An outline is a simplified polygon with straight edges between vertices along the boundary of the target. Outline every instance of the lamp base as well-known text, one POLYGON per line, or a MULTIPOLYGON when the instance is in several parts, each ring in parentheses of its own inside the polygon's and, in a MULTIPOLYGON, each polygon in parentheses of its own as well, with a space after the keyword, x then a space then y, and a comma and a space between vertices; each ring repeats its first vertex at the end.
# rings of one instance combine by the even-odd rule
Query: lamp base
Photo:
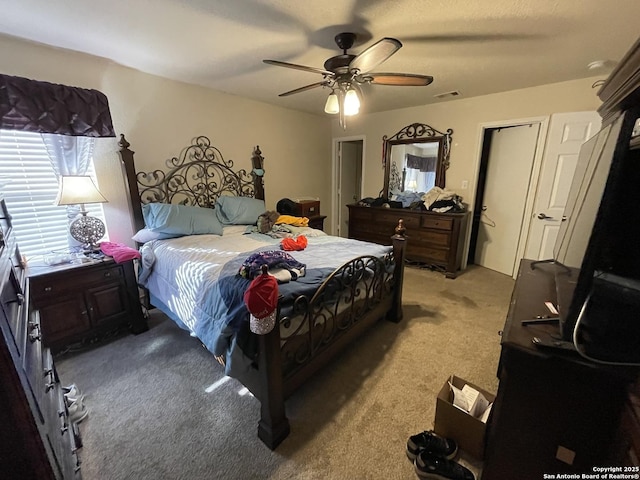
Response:
POLYGON ((85 211, 82 216, 72 222, 70 226, 70 233, 73 239, 86 246, 85 247, 92 252, 99 251, 99 248, 96 243, 104 236, 106 231, 104 223, 99 219, 95 217, 87 216, 85 211))

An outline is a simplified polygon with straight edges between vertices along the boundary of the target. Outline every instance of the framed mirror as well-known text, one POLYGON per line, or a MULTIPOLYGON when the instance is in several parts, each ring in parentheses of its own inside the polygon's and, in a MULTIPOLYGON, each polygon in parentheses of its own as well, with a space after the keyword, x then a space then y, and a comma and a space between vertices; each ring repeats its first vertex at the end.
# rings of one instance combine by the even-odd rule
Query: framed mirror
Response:
POLYGON ((441 132, 426 124, 415 123, 405 127, 391 137, 383 136, 384 186, 380 196, 387 199, 404 192, 425 192, 436 186, 444 188, 446 180, 446 171, 449 166, 449 157, 453 130, 449 129, 445 132, 441 132))

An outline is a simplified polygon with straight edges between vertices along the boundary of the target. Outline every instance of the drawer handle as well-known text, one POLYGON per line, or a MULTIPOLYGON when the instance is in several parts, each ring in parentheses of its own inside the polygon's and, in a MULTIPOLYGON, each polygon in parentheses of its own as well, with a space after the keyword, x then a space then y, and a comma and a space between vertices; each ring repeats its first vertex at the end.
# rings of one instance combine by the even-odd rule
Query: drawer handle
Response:
POLYGON ((18 292, 17 297, 18 305, 23 305, 24 301, 24 295, 19 293, 18 292))
POLYGON ((66 426, 60 428, 61 432, 61 435, 64 435, 68 430, 68 426, 64 425, 66 426))
POLYGON ((111 272, 105 272, 104 275, 105 277, 109 277, 111 276, 111 272))
POLYGON ((29 333, 29 339, 31 343, 33 343, 37 341, 41 341, 41 336, 39 333, 35 333, 31 332, 33 333, 29 333))
POLYGON ((59 417, 61 418, 65 415, 65 411, 63 410, 58 410, 58 412, 57 412, 59 417))
POLYGON ((45 368, 44 371, 44 377, 45 377, 49 376, 53 374, 53 370, 50 368, 45 368))
POLYGON ((46 292, 50 292, 52 291, 52 287, 48 286, 44 288, 45 293, 46 292))
POLYGON ((54 388, 55 386, 55 382, 51 382, 46 384, 46 390, 44 391, 48 392, 54 388))

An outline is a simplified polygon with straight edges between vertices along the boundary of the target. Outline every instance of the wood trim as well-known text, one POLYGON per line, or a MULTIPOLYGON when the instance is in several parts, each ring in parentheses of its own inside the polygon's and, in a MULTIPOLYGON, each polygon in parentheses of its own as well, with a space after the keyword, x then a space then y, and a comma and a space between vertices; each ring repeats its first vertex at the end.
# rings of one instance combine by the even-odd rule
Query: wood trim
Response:
POLYGON ((615 113, 626 109, 632 105, 637 103, 640 98, 640 38, 631 48, 609 76, 604 84, 598 92, 599 97, 603 103, 598 109, 598 113, 606 120, 610 120, 615 113))

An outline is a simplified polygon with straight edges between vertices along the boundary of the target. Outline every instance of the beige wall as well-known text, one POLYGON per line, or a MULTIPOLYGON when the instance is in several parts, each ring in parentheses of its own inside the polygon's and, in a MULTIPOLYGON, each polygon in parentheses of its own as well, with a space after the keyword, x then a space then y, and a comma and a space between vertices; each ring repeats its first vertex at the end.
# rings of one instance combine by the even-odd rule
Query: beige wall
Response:
MULTIPOLYGON (((319 116, 297 112, 199 87, 148 75, 101 58, 47 47, 0 36, 0 73, 100 90, 108 96, 116 132, 125 134, 135 152, 138 170, 150 170, 162 166, 165 159, 178 154, 196 135, 207 135, 227 159, 233 159, 237 168, 250 168, 250 157, 254 146, 259 144, 265 157, 267 208, 272 209, 281 197, 320 197, 322 213, 330 215, 325 224, 327 231, 331 224, 332 138, 365 136, 365 149, 363 196, 377 196, 383 185, 383 172, 381 166, 382 136, 392 136, 403 127, 414 122, 427 123, 439 130, 454 129, 450 168, 447 174, 447 187, 456 191, 470 204, 473 199, 482 124, 544 116, 559 112, 595 110, 600 103, 592 86, 597 77, 374 114, 365 114, 349 119, 349 129, 343 130, 319 111, 319 116), (467 191, 460 188, 463 180, 470 182, 467 191)), ((115 138, 100 140, 96 153, 96 165, 101 189, 110 202, 105 207, 111 240, 130 244, 131 225, 115 138)))
MULTIPOLYGON (((265 158, 265 184, 267 209, 274 209, 277 201, 284 197, 312 196, 320 198, 323 205, 330 205, 331 165, 330 123, 324 116, 301 113, 187 84, 164 79, 115 64, 105 59, 34 44, 0 36, 0 73, 99 90, 108 96, 116 134, 124 133, 134 151, 138 170, 149 170, 161 167, 165 159, 176 155, 196 136, 206 134, 226 158, 234 161, 236 168, 251 168, 251 156, 254 146, 259 145, 265 158)), ((100 188, 110 202, 104 205, 111 241, 131 244, 132 229, 121 167, 117 152, 117 139, 100 139, 96 147, 96 166, 100 188)))
POLYGON ((405 126, 414 123, 426 123, 441 131, 451 128, 454 132, 452 136, 451 165, 447 173, 447 187, 457 192, 467 203, 471 203, 475 194, 475 176, 478 159, 482 124, 546 116, 553 113, 595 110, 601 104, 592 85, 599 78, 589 78, 465 99, 461 99, 436 104, 365 115, 349 119, 349 128, 343 131, 335 121, 331 123, 333 137, 346 137, 352 135, 366 135, 364 196, 376 197, 383 186, 382 153, 382 137, 394 135, 405 126), (461 190, 462 180, 468 180, 469 189, 461 190))

